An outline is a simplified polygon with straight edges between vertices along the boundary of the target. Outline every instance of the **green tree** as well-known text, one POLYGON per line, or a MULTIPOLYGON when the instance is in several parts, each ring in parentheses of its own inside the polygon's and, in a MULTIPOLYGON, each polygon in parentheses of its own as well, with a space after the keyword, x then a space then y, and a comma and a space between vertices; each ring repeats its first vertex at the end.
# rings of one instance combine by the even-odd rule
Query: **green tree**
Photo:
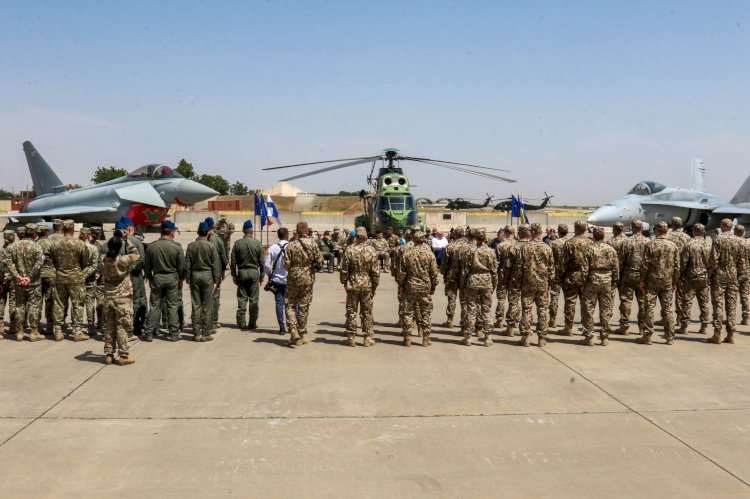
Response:
POLYGON ((235 183, 231 185, 230 190, 230 194, 235 195, 248 195, 249 191, 248 187, 240 181, 236 181, 235 183))
POLYGON ((178 165, 175 169, 179 174, 186 178, 190 179, 194 179, 196 177, 192 163, 187 162, 184 158, 179 161, 178 165))
POLYGON ((124 176, 128 173, 126 169, 113 166, 106 167, 100 166, 96 170, 94 175, 91 179, 93 183, 97 184, 118 178, 124 176))
POLYGON ((0 199, 7 200, 7 199, 11 199, 14 197, 12 192, 8 191, 4 189, 0 188, 0 199))
POLYGON ((213 189, 221 195, 225 195, 229 194, 230 188, 229 182, 220 175, 216 175, 202 174, 203 175, 198 175, 193 178, 195 181, 213 189))

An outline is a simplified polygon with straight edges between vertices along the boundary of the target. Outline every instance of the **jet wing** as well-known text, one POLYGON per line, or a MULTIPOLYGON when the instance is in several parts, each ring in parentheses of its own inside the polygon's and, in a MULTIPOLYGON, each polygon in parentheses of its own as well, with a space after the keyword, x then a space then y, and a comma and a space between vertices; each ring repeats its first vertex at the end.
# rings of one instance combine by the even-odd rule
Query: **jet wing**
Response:
POLYGON ((725 205, 713 210, 712 214, 735 215, 750 215, 750 208, 746 207, 742 207, 731 205, 725 205))
POLYGON ((693 201, 647 201, 639 203, 644 207, 653 206, 663 206, 681 208, 698 210, 713 211, 720 206, 719 205, 702 203, 693 201))
POLYGON ((139 182, 132 185, 119 188, 115 190, 119 198, 124 201, 128 201, 162 208, 167 208, 163 200, 156 190, 147 182, 139 182))
POLYGON ((8 213, 0 214, 0 218, 13 218, 21 220, 29 219, 33 220, 48 217, 57 217, 72 216, 85 213, 87 214, 96 213, 113 213, 117 211, 115 208, 109 207, 74 206, 73 206, 68 206, 53 210, 24 213, 8 213))

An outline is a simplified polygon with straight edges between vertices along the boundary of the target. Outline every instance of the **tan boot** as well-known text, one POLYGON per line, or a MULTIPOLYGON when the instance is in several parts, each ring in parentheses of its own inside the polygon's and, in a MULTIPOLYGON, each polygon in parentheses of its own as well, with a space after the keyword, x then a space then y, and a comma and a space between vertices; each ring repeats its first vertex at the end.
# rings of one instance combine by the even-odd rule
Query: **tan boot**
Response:
POLYGON ((57 343, 58 342, 62 341, 64 338, 64 336, 61 328, 57 327, 55 328, 54 329, 54 339, 57 343))
POLYGON ((29 341, 32 342, 40 341, 45 339, 45 336, 38 331, 36 330, 32 330, 31 335, 30 333, 29 341))
POLYGON ((410 347, 411 345, 411 340, 410 336, 404 336, 402 341, 402 345, 406 347, 410 347))
POLYGON ((484 346, 488 347, 492 346, 493 342, 492 338, 488 336, 484 338, 484 346))
POLYGON ((494 324, 494 327, 498 329, 502 328, 502 320, 496 320, 494 324))
POLYGON ((443 325, 443 327, 448 328, 452 328, 453 326, 453 316, 447 316, 447 320, 446 321, 443 325))
POLYGON ((600 345, 603 346, 608 346, 609 343, 608 338, 607 336, 601 336, 600 339, 600 345))
POLYGON ((17 332, 16 335, 16 340, 17 342, 21 342, 24 340, 24 336, 23 332, 17 332))
POLYGON ((750 325, 750 318, 746 317, 744 317, 741 322, 741 325, 744 326, 750 325))
POLYGON ((527 347, 529 347, 529 339, 528 335, 522 335, 517 344, 520 346, 527 347))
POLYGON ((375 339, 371 336, 373 335, 366 335, 363 342, 363 346, 365 347, 369 347, 374 346, 375 342, 375 339))
POLYGON ((106 354, 105 359, 105 361, 104 361, 106 365, 110 365, 113 364, 114 360, 114 355, 112 354, 106 354))
POLYGON ((641 344, 648 345, 652 345, 652 341, 650 336, 645 336, 645 335, 636 339, 636 343, 641 344))
POLYGON ((468 335, 464 335, 463 344, 463 345, 467 346, 471 346, 472 342, 471 341, 471 337, 468 335))
POLYGON ((707 344, 708 343, 719 344, 721 343, 721 334, 720 330, 715 330, 713 336, 710 337, 706 339, 707 344))
POLYGON ((508 326, 505 331, 504 334, 505 336, 512 337, 516 334, 515 333, 516 328, 513 326, 508 326))
POLYGON ((2 318, 0 318, 0 340, 3 339, 2 335, 3 335, 5 331, 5 327, 3 321, 2 323, 2 318))
POLYGON ((725 343, 730 344, 734 344, 735 342, 734 338, 734 334, 733 332, 729 332, 723 341, 725 343))
POLYGON ((129 365, 134 363, 135 361, 132 357, 128 356, 123 356, 121 355, 117 360, 117 364, 121 366, 129 365))
POLYGON ((547 342, 546 343, 546 338, 542 336, 541 335, 538 339, 538 344, 537 342, 538 347, 545 347, 547 342))
POLYGON ((700 331, 699 329, 699 334, 704 334, 707 332, 708 328, 708 324, 701 324, 700 331))
POLYGON ((430 339, 429 336, 430 335, 423 335, 422 342, 422 346, 424 347, 428 347, 432 344, 430 339))
POLYGON ((80 330, 77 331, 73 333, 73 341, 76 342, 86 341, 90 339, 91 338, 80 330))
POLYGON ((353 347, 357 346, 356 345, 355 339, 353 335, 349 335, 344 339, 342 343, 346 346, 353 347))
POLYGON ((621 325, 613 332, 617 334, 627 335, 629 331, 629 325, 621 325))
POLYGON ((288 341, 288 346, 297 346, 300 339, 299 335, 296 333, 292 333, 289 340, 288 341))
POLYGON ((579 343, 585 346, 593 346, 594 344, 594 337, 592 336, 587 336, 580 340, 579 343))
POLYGON ((677 334, 686 334, 687 332, 687 326, 681 325, 681 327, 675 330, 674 333, 677 334))
POLYGON ((574 334, 574 332, 572 326, 568 326, 566 325, 564 329, 560 331, 560 333, 558 334, 565 336, 573 336, 574 334))

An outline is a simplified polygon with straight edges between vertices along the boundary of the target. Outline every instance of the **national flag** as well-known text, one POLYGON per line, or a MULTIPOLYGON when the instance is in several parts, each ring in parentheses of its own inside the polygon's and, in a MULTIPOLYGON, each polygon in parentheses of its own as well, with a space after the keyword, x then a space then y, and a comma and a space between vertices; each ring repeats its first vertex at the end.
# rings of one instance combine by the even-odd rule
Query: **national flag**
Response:
POLYGON ((529 224, 529 220, 526 211, 525 204, 523 200, 523 194, 520 195, 519 204, 519 216, 525 224, 529 224))
MULTIPOLYGON (((267 195, 267 210, 269 211, 271 216, 275 219, 279 226, 283 226, 283 225, 280 219, 279 213, 270 195, 267 195)), ((272 223, 269 219, 269 225, 272 223)))
POLYGON ((257 192, 254 195, 254 215, 260 217, 260 225, 261 229, 266 226, 267 213, 262 194, 259 196, 257 192))
POLYGON ((511 217, 514 218, 520 217, 520 205, 518 199, 512 193, 511 198, 511 217))

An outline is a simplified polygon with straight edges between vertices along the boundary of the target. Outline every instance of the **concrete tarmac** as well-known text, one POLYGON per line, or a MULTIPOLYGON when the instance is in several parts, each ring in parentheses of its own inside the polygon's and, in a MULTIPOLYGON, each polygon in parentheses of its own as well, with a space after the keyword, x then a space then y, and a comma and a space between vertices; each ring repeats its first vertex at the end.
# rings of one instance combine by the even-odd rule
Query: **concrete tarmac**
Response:
MULTIPOLYGON (((132 343, 133 366, 104 366, 101 341, 17 343, 8 336, 0 344, 0 497, 397 497, 701 497, 750 496, 750 372, 750 329, 742 326, 735 345, 705 345, 696 323, 670 347, 658 333, 654 346, 635 345, 635 336, 612 336, 609 347, 576 345, 577 339, 550 334, 547 348, 521 348, 499 335, 491 348, 461 345, 459 331, 442 328, 446 301, 441 287, 435 297, 433 346, 400 347, 394 281, 386 272, 375 299, 376 345, 372 348, 342 346, 345 296, 336 274, 319 273, 310 318, 311 344, 291 349, 277 333, 272 295, 261 291, 260 330, 247 333, 234 328, 235 288, 228 279, 222 292, 221 329, 212 343, 194 343, 188 327, 181 342, 132 343)), ((185 290, 186 317, 190 316, 189 298, 185 290)))

